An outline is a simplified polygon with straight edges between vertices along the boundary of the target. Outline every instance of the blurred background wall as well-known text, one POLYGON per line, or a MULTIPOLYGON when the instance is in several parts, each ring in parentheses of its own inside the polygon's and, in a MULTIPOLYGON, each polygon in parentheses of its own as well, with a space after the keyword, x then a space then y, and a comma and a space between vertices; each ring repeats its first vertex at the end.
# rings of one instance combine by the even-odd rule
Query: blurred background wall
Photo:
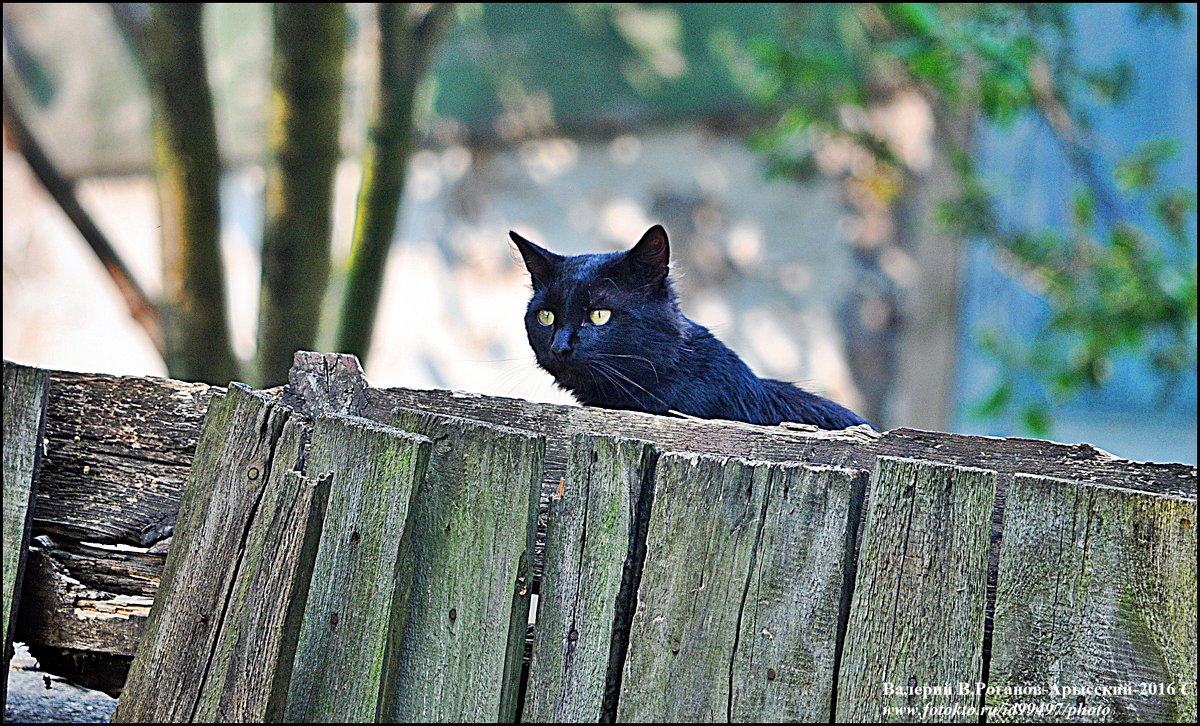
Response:
MULTIPOLYGON (((777 35, 790 9, 778 4, 529 5, 460 5, 417 96, 421 143, 412 155, 367 371, 372 385, 450 388, 563 403, 571 402, 533 362, 522 326, 528 279, 505 235, 510 228, 560 253, 626 249, 653 222, 667 226, 683 311, 728 342, 760 374, 794 381, 865 412, 883 427, 910 426, 1005 436, 1027 431, 1015 408, 982 407, 1006 373, 979 340, 991 331, 1035 339, 1049 312, 1037 286, 984 240, 943 241, 941 232, 919 232, 913 241, 846 188, 857 158, 832 147, 819 156, 815 179, 780 178, 750 140, 761 124, 744 52, 755 39, 777 35)), ((158 213, 150 160, 149 101, 104 5, 5 4, 6 83, 59 167, 74 180, 85 205, 153 296, 161 284, 158 213)), ((102 268, 8 143, 4 152, 4 358, 39 366, 96 372, 167 375, 165 364, 126 310, 102 268)), ((265 174, 263 158, 270 90, 271 16, 267 5, 212 5, 205 9, 205 37, 223 159, 221 238, 234 351, 244 361, 254 355, 265 174)), ((1160 169, 1166 181, 1196 188, 1196 11, 1188 5, 1177 27, 1139 22, 1128 5, 1095 5, 1076 13, 1080 55, 1097 65, 1125 57, 1139 77, 1125 106, 1096 110, 1096 134, 1115 158, 1158 136, 1176 138, 1180 152, 1160 169)), ((1052 439, 1089 442, 1127 458, 1196 463, 1196 382, 1193 342, 1191 370, 1168 380, 1137 351, 1119 356, 1100 383, 1049 409, 1052 439)), ((1019 119, 1005 127, 983 124, 971 130, 981 175, 1000 182, 1000 217, 1033 228, 1068 225, 1073 171, 1066 152, 1043 123, 1019 119)), ((350 6, 340 161, 334 186, 332 241, 335 272, 345 265, 354 220, 377 31, 370 6, 350 6)), ((936 126, 929 106, 900 94, 876 109, 921 182, 902 214, 933 217, 937 194, 953 182, 932 151, 936 126)), ((1037 397, 1037 387, 1017 374, 1009 398, 1037 397)), ((322 347, 331 348, 332 330, 323 324, 322 347)), ((327 299, 340 290, 336 273, 327 299)))

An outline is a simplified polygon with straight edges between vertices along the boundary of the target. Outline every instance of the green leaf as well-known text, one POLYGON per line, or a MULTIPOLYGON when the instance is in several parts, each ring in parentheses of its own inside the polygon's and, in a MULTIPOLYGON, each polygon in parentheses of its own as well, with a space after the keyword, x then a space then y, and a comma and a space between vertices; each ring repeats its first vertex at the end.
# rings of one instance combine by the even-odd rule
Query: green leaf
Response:
POLYGON ((1014 388, 1012 381, 1006 379, 996 386, 988 396, 975 407, 973 412, 975 416, 983 418, 994 418, 1001 414, 1007 409, 1013 398, 1014 388))
POLYGON ((1022 414, 1022 422, 1025 428, 1031 433, 1037 436, 1045 437, 1051 432, 1051 421, 1048 413, 1044 406, 1040 404, 1028 404, 1025 408, 1022 414))

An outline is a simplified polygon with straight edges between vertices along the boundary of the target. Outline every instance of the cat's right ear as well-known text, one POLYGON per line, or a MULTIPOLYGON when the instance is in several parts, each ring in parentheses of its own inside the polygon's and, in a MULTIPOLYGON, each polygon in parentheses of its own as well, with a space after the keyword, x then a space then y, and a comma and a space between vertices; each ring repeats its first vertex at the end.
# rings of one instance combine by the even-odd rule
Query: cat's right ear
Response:
POLYGON ((510 231, 509 236, 516 245, 525 263, 534 285, 540 287, 549 283, 555 276, 557 264, 562 257, 544 249, 522 237, 514 231, 510 231))

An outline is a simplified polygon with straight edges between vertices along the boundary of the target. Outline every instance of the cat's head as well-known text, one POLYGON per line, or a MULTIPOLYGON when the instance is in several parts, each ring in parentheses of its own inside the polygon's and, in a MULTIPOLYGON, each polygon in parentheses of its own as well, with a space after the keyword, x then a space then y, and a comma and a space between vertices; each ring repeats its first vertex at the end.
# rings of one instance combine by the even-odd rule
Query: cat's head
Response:
POLYGON ((683 318, 678 309, 669 277, 669 241, 662 225, 652 226, 634 247, 624 252, 563 256, 549 251, 510 231, 530 275, 533 293, 525 315, 526 334, 539 364, 584 404, 612 403, 611 398, 625 393, 639 403, 678 357, 683 318))

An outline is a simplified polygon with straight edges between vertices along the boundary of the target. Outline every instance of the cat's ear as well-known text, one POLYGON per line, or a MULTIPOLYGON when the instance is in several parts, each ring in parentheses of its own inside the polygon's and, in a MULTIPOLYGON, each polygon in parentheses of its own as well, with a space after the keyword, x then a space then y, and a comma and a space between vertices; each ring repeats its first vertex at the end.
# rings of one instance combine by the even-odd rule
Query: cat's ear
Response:
POLYGON ((670 255, 668 238, 665 229, 660 225, 656 224, 646 231, 637 244, 625 254, 624 261, 629 265, 636 269, 639 276, 655 282, 661 281, 667 277, 670 255))
POLYGON ((561 256, 544 249, 524 238, 514 231, 510 231, 509 236, 516 245, 525 263, 527 269, 535 286, 541 286, 550 282, 555 276, 558 262, 561 260, 561 256))

